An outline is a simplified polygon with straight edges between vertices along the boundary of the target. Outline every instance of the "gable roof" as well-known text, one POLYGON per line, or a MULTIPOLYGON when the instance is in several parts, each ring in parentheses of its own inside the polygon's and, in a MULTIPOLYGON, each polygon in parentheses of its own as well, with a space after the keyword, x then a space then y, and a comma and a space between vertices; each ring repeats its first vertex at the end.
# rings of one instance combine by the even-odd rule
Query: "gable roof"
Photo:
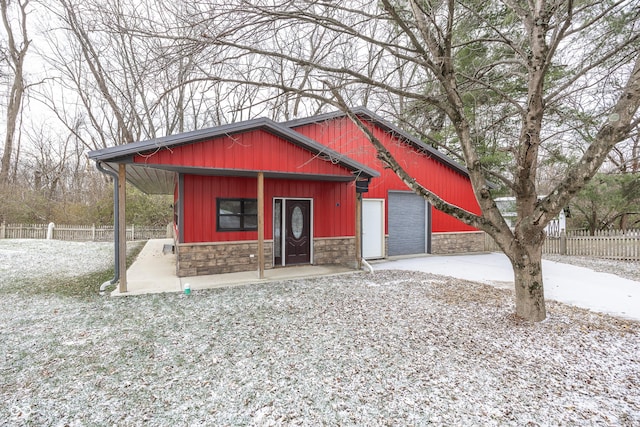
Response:
MULTIPOLYGON (((117 169, 116 165, 122 163, 127 164, 127 179, 137 187, 148 193, 171 193, 173 189, 173 178, 175 172, 215 174, 211 169, 181 168, 173 166, 149 165, 134 162, 134 157, 139 154, 196 143, 215 138, 257 130, 263 130, 279 137, 316 155, 322 155, 331 161, 349 170, 359 177, 370 178, 380 176, 377 171, 329 148, 287 127, 266 118, 256 119, 162 137, 93 151, 89 152, 89 158, 105 164, 113 170, 117 169)), ((217 171, 226 174, 234 174, 233 170, 217 171)))
MULTIPOLYGON (((468 177, 469 173, 465 166, 457 162, 435 148, 425 143, 416 137, 403 130, 397 126, 392 124, 373 112, 363 107, 357 107, 350 110, 355 114, 374 124, 386 132, 390 133, 412 145, 417 149, 436 159, 447 166, 468 177)), ((342 111, 335 111, 306 118, 291 120, 282 124, 292 129, 302 126, 346 117, 348 116, 342 111)))

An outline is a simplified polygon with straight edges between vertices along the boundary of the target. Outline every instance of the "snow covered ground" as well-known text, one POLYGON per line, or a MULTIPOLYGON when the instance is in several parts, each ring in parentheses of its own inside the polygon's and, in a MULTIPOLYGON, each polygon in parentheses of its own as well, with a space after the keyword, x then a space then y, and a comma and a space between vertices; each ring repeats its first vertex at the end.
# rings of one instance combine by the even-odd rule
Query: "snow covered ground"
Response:
POLYGON ((19 286, 22 280, 45 277, 49 274, 71 277, 106 268, 113 265, 113 255, 114 247, 113 243, 93 242, 69 242, 54 240, 20 239, 6 240, 0 239, 0 287, 7 286, 19 286))
POLYGON ((493 286, 419 272, 393 270, 194 292, 190 295, 166 294, 122 298, 96 297, 80 298, 25 291, 31 283, 53 277, 65 280, 80 273, 102 268, 111 264, 110 244, 0 240, 0 420, 6 425, 426 425, 640 425, 640 323, 550 301, 548 320, 533 325, 513 318, 513 292, 493 286))

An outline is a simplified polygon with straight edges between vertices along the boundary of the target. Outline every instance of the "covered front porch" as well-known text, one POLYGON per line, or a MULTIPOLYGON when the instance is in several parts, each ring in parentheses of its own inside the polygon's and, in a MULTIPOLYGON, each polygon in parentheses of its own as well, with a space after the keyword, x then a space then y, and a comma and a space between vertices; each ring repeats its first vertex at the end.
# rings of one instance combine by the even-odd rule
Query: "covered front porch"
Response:
POLYGON ((261 280, 259 271, 252 271, 189 277, 177 277, 176 272, 176 255, 165 249, 174 243, 173 239, 152 239, 147 242, 135 261, 127 271, 127 292, 120 292, 118 287, 110 294, 114 296, 137 295, 168 292, 183 292, 187 283, 192 291, 257 283, 264 283, 285 280, 350 273, 356 271, 340 265, 309 265, 269 269, 264 272, 264 276, 261 280))

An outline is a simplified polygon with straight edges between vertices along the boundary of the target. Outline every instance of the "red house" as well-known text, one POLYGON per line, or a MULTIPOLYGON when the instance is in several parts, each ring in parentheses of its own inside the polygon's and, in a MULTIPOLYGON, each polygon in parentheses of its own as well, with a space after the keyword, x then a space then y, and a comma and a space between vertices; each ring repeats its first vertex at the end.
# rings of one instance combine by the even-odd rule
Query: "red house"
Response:
MULTIPOLYGON (((174 193, 175 220, 174 225, 178 277, 253 270, 301 264, 339 264, 355 266, 360 258, 381 258, 393 255, 476 251, 483 249, 483 234, 449 216, 434 209, 420 197, 409 191, 394 173, 384 168, 364 134, 342 113, 330 113, 305 119, 282 123, 259 119, 119 146, 91 152, 89 156, 101 165, 119 173, 146 193, 174 193)), ((404 167, 422 184, 446 200, 473 212, 480 212, 466 172, 462 166, 365 109, 356 109, 357 113, 404 167)))
MULTIPOLYGON (((484 251, 484 234, 452 217, 433 208, 421 197, 410 191, 394 172, 384 166, 377 158, 375 149, 359 128, 343 112, 335 112, 285 123, 291 128, 344 155, 375 169, 382 175, 372 180, 367 193, 363 194, 363 257, 368 258, 380 258, 388 256, 428 253, 449 253, 484 251)), ((443 154, 364 108, 358 108, 353 111, 365 122, 369 124, 369 128, 407 172, 426 188, 432 191, 445 200, 473 213, 481 213, 468 177, 467 169, 443 154)))

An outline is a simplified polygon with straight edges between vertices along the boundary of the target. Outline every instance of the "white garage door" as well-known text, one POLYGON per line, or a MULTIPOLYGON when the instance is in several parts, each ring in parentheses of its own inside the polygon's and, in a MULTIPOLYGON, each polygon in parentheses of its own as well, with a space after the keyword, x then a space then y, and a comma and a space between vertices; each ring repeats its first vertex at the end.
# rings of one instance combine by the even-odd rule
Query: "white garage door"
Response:
POLYGON ((389 205, 388 212, 389 217, 388 222, 389 233, 388 250, 390 256, 397 255, 404 255, 425 253, 429 251, 429 247, 428 219, 427 214, 429 211, 427 203, 423 198, 412 192, 402 192, 390 191, 388 194, 388 201, 389 205))

